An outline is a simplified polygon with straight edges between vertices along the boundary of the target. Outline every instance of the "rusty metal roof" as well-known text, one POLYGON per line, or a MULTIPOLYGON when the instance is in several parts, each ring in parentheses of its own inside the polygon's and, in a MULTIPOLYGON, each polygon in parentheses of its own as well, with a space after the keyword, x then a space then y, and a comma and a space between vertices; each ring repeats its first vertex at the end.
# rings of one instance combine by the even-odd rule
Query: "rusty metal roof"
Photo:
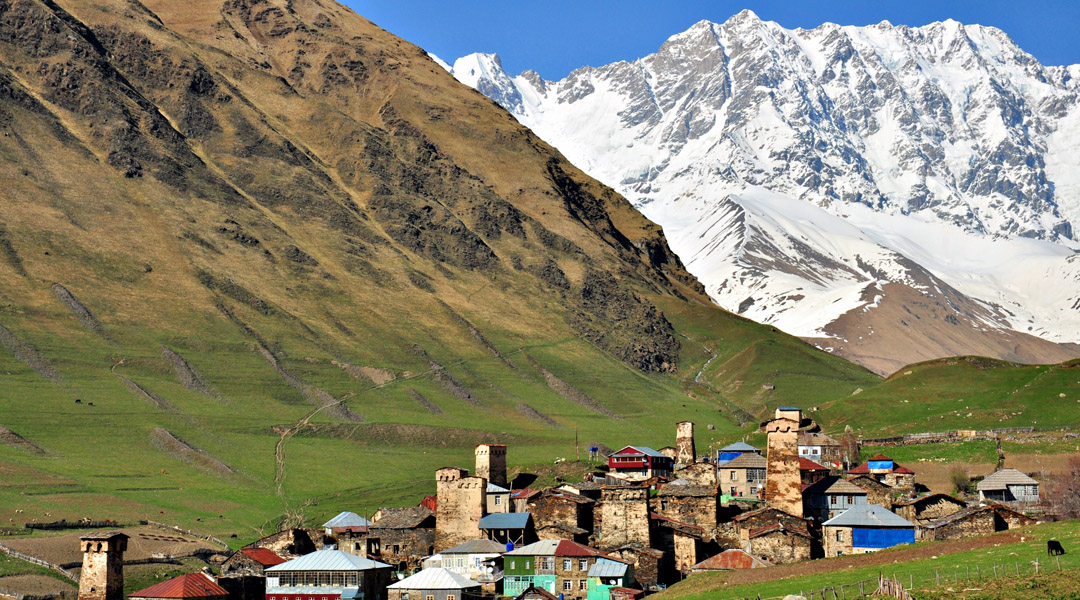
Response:
POLYGON ((228 592, 217 584, 206 574, 200 572, 179 576, 130 594, 130 598, 195 598, 228 597, 228 592))
POLYGON ((241 553, 266 567, 274 566, 286 562, 286 560, 267 548, 247 548, 239 550, 241 553))
POLYGON ((740 549, 730 549, 702 561, 692 567, 692 569, 699 570, 721 570, 744 569, 759 568, 773 566, 768 562, 763 559, 752 555, 740 549))

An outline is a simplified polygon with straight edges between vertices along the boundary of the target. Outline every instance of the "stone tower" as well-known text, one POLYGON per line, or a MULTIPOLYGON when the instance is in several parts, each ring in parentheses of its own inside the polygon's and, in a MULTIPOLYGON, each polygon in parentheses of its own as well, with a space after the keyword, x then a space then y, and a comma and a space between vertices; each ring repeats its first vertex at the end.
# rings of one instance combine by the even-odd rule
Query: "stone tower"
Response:
POLYGON ((649 511, 648 506, 648 489, 625 486, 616 486, 602 489, 598 506, 599 514, 599 534, 594 545, 599 549, 613 549, 631 543, 638 543, 645 547, 650 547, 649 511))
POLYGON ((771 506, 799 517, 803 516, 803 509, 798 450, 798 432, 801 420, 801 410, 793 407, 778 407, 773 418, 764 425, 767 436, 767 467, 765 493, 765 500, 771 506))
POLYGON ((491 483, 503 487, 507 487, 507 475, 506 462, 507 446, 500 444, 480 444, 475 447, 475 476, 485 478, 491 483))
POLYGON ((470 477, 465 469, 451 467, 440 469, 436 472, 437 497, 435 551, 437 552, 480 537, 479 522, 485 511, 487 479, 482 477, 470 477))
POLYGON ((81 549, 84 554, 79 585, 78 600, 124 600, 123 556, 130 536, 117 532, 87 534, 81 537, 81 549))
POLYGON ((684 466, 692 464, 696 462, 696 451, 694 439, 694 422, 684 421, 677 423, 676 450, 675 464, 679 466, 684 466))

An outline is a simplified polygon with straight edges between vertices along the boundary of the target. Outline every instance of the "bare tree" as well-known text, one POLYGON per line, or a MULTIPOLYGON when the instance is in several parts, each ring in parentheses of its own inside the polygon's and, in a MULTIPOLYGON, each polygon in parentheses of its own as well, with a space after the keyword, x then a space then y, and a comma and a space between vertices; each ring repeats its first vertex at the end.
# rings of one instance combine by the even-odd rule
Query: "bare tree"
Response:
POLYGON ((1067 519, 1080 518, 1080 453, 1070 457, 1065 467, 1051 477, 1046 492, 1048 501, 1055 516, 1059 519, 1067 519))
POLYGON ((843 457, 844 465, 846 469, 850 468, 860 463, 860 449, 858 440, 850 425, 846 425, 844 434, 841 439, 841 446, 843 457))

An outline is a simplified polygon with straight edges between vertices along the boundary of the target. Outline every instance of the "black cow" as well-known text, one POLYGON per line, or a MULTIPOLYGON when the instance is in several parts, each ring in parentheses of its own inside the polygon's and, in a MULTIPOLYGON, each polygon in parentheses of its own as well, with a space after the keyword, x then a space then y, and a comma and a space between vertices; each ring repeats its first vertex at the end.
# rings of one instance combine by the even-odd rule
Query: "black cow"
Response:
POLYGON ((1066 553, 1062 546, 1060 542, 1056 540, 1050 540, 1047 542, 1048 550, 1048 555, 1054 556, 1055 555, 1062 555, 1066 553))

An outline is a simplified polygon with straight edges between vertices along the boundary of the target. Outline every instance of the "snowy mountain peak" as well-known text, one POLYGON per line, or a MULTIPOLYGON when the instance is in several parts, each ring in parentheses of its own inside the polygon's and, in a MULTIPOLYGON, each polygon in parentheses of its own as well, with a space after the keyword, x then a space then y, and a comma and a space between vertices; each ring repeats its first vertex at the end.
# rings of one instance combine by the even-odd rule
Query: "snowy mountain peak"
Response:
POLYGON ((453 75, 494 99, 591 175, 616 188, 664 228, 678 253, 721 305, 808 337, 822 337, 839 316, 868 305, 866 285, 878 281, 959 291, 991 308, 971 319, 982 327, 1029 332, 1058 341, 1080 341, 1080 260, 1066 260, 1080 245, 1074 238, 1080 215, 1080 67, 1044 67, 1001 30, 949 20, 919 27, 895 26, 886 21, 865 28, 827 24, 811 29, 786 29, 745 10, 721 24, 703 20, 664 42, 656 53, 634 61, 577 69, 561 81, 544 81, 533 71, 509 77, 493 55, 471 55, 454 63, 453 75), (781 218, 803 204, 818 212, 804 214, 811 226, 781 218))

